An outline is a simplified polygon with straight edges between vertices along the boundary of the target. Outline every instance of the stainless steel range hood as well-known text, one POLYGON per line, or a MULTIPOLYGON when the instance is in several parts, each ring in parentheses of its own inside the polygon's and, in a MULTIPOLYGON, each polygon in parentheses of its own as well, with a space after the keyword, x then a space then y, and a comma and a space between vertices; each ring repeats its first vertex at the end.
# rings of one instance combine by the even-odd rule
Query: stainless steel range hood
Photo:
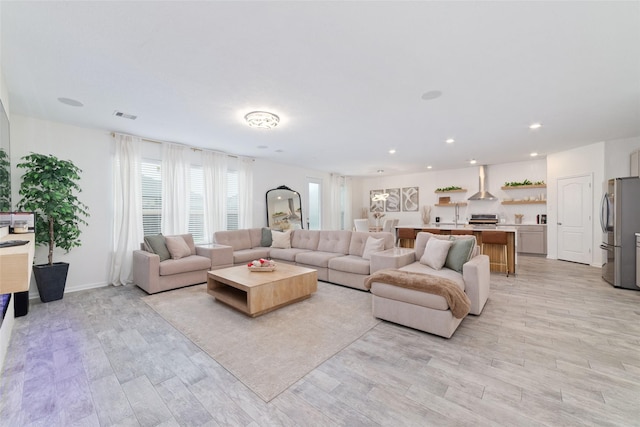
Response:
POLYGON ((479 167, 479 191, 467 199, 470 200, 494 200, 498 199, 486 190, 486 167, 487 166, 483 165, 479 167))

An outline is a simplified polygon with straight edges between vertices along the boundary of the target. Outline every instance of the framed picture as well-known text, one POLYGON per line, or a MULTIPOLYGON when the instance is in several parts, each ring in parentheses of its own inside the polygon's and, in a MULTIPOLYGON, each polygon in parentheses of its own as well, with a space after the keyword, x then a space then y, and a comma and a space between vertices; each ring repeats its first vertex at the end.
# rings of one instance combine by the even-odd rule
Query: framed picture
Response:
POLYGON ((402 188, 402 200, 401 198, 402 211, 407 212, 415 212, 419 210, 419 187, 406 187, 402 188))
POLYGON ((385 192, 381 189, 379 190, 370 190, 370 212, 384 212, 384 200, 382 200, 374 201, 373 198, 375 195, 384 193, 385 192))
POLYGON ((390 195, 385 202, 385 210, 388 212, 401 212, 401 205, 400 207, 401 201, 400 188, 391 188, 384 191, 390 195))

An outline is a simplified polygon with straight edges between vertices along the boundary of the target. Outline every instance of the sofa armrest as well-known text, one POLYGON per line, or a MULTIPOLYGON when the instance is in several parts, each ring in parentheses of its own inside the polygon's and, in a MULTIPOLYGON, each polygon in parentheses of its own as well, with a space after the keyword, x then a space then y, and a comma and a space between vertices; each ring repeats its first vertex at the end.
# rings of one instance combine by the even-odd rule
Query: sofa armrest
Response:
POLYGON ((399 268, 415 262, 415 252, 413 249, 399 248, 393 248, 387 250, 371 254, 370 274, 372 274, 379 270, 391 268, 399 268))
POLYGON ((479 315, 482 311, 485 304, 488 298, 490 289, 490 270, 489 257, 486 255, 477 255, 463 265, 463 279, 465 283, 465 292, 471 301, 470 314, 479 315))
POLYGON ((153 293, 158 291, 159 287, 159 271, 160 257, 156 254, 140 250, 135 250, 133 253, 133 283, 137 285, 148 293, 153 293))
POLYGON ((215 244, 211 244, 204 246, 196 246, 196 254, 201 256, 208 257, 211 261, 211 269, 215 269, 233 266, 233 249, 231 246, 215 244))

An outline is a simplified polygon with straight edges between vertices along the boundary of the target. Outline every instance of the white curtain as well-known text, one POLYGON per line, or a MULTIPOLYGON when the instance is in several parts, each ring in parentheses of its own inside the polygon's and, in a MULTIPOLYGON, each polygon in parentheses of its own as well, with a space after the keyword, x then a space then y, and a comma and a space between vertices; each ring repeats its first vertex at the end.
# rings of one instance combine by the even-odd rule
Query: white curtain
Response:
POLYGON ((133 250, 139 249, 139 246, 143 239, 142 210, 141 173, 140 167, 141 163, 141 140, 137 137, 119 134, 114 134, 115 145, 114 180, 114 220, 113 253, 110 271, 110 283, 116 286, 132 283, 132 268, 133 250))
POLYGON ((184 234, 188 233, 189 216, 190 208, 190 164, 187 157, 188 151, 187 147, 174 144, 164 143, 163 146, 162 165, 161 169, 162 179, 162 197, 161 228, 163 233, 168 235, 177 234, 184 234))
POLYGON ((343 208, 343 213, 344 229, 350 230, 354 219, 352 205, 353 201, 352 178, 348 177, 343 177, 342 184, 344 189, 343 194, 342 204, 343 208))
POLYGON ((214 231, 227 230, 227 209, 226 204, 227 196, 226 192, 227 162, 228 155, 207 151, 202 151, 202 160, 204 179, 204 220, 205 240, 212 239, 214 231))
POLYGON ((243 158, 239 160, 238 181, 238 208, 239 212, 238 225, 239 229, 252 228, 253 224, 253 160, 250 159, 243 158))
MULTIPOLYGON (((341 176, 331 173, 329 184, 330 196, 328 203, 327 212, 329 212, 328 219, 326 225, 326 229, 333 230, 337 230, 342 229, 342 207, 341 198, 342 182, 343 180, 341 176)), ((346 228, 350 229, 351 227, 346 228)))

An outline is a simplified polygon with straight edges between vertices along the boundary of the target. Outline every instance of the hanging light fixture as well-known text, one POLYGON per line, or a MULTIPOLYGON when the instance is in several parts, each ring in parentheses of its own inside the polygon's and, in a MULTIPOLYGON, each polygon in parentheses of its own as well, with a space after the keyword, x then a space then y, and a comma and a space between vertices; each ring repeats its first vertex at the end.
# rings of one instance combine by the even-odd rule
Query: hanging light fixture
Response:
POLYGON ((245 115, 244 117, 248 125, 251 127, 266 129, 271 129, 277 126, 280 120, 277 115, 269 112, 261 111, 254 111, 245 115))

